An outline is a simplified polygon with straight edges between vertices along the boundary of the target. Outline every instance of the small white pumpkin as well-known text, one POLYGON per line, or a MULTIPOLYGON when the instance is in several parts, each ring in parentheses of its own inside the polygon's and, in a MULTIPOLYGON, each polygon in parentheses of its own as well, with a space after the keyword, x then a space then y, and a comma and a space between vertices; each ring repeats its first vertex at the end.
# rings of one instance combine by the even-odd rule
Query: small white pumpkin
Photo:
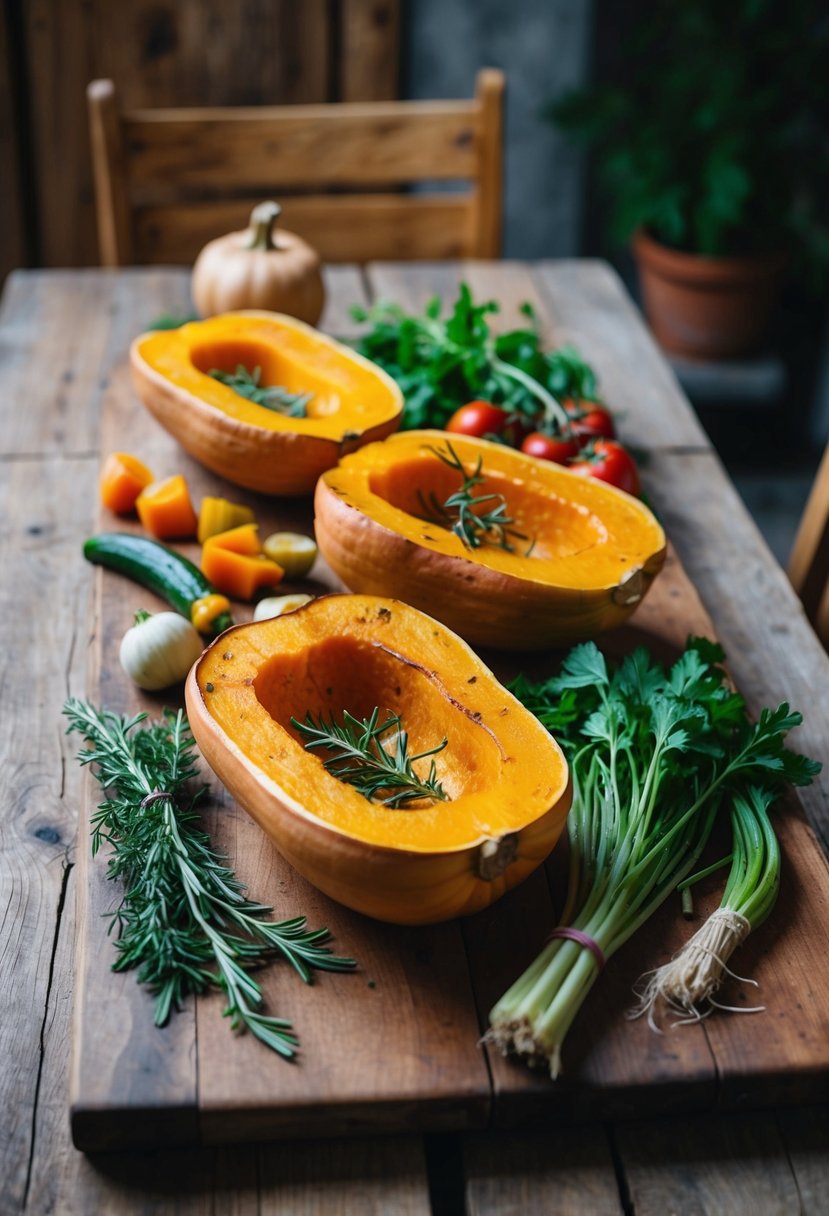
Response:
POLYGON ((203 318, 238 310, 264 310, 290 315, 313 326, 318 322, 326 301, 319 254, 299 236, 283 229, 273 232, 281 209, 278 203, 268 201, 260 204, 252 210, 249 229, 226 234, 211 241, 198 254, 191 276, 191 294, 195 308, 203 318))
POLYGON ((122 639, 119 654, 121 666, 139 688, 148 691, 158 691, 183 681, 193 664, 200 656, 204 648, 204 643, 193 625, 182 616, 173 612, 149 613, 140 609, 135 615, 135 622, 122 639))

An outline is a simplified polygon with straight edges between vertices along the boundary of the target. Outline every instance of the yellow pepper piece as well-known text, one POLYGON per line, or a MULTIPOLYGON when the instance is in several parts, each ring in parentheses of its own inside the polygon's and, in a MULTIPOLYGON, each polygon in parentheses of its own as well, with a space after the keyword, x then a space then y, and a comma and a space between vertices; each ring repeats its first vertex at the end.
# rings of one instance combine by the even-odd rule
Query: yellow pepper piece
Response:
POLYGON ((202 499, 200 506, 197 535, 200 543, 204 544, 206 540, 215 535, 235 528, 241 525, 254 523, 254 513, 252 508, 221 498, 208 496, 202 499))
POLYGON ((202 597, 193 602, 191 606, 191 622, 199 633, 209 633, 214 620, 223 613, 230 613, 230 601, 223 595, 213 593, 202 597))

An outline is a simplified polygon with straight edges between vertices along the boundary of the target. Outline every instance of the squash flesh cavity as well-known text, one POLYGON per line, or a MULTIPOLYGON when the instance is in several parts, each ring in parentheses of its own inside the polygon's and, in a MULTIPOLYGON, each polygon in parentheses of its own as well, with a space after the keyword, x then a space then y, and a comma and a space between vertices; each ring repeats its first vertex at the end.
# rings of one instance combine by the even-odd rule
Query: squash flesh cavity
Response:
POLYGON ((359 431, 397 413, 397 402, 383 378, 366 376, 366 362, 358 356, 344 355, 344 348, 300 323, 274 315, 241 312, 189 323, 174 331, 156 331, 139 340, 138 352, 147 365, 175 385, 236 420, 270 431, 287 431, 340 439, 346 431, 359 431), (252 372, 255 367, 261 368, 261 386, 280 385, 292 393, 313 393, 305 417, 291 417, 251 402, 208 374, 214 369, 234 374, 239 363, 252 372))
MULTIPOLYGON (((475 491, 476 496, 500 494, 506 502, 506 512, 514 521, 512 527, 526 539, 512 538, 513 553, 494 546, 483 547, 476 555, 479 561, 497 568, 509 569, 517 559, 528 556, 528 575, 532 576, 533 565, 541 578, 541 567, 534 564, 553 558, 562 563, 560 569, 564 577, 574 557, 581 567, 588 552, 591 557, 590 569, 597 578, 601 578, 600 565, 609 538, 607 526, 587 506, 542 491, 538 486, 496 473, 487 475, 475 491)), ((428 452, 416 458, 372 474, 368 478, 368 489, 393 510, 418 520, 432 510, 433 503, 442 504, 460 485, 459 475, 428 452)), ((445 551, 463 554, 468 551, 460 539, 436 523, 427 522, 420 533, 424 541, 445 551)), ((571 580, 577 580, 577 570, 571 570, 571 580)))
POLYGON ((407 431, 361 448, 321 476, 315 491, 315 533, 321 554, 346 586, 358 593, 397 596, 440 620, 474 645, 513 650, 537 650, 584 640, 623 623, 636 608, 664 563, 667 542, 661 526, 644 503, 613 487, 488 441, 431 431, 407 431), (488 542, 471 549, 448 527, 428 519, 462 483, 461 477, 428 449, 445 450, 448 441, 470 475, 480 461, 485 482, 472 493, 493 492, 503 495, 506 513, 523 537, 508 536, 513 552, 488 542))
POLYGON ((539 723, 506 691, 461 640, 405 604, 368 597, 326 595, 287 616, 231 629, 202 655, 188 685, 188 710, 197 685, 199 706, 191 722, 200 744, 198 724, 203 710, 259 774, 261 789, 299 809, 302 815, 364 844, 422 854, 451 853, 489 839, 520 832, 555 808, 556 838, 569 806, 567 766, 557 745, 539 723), (436 745, 446 735, 447 747, 435 757, 438 776, 449 798, 445 801, 415 803, 404 809, 391 809, 371 801, 327 772, 320 757, 304 747, 289 719, 303 720, 308 711, 341 720, 343 709, 363 718, 377 707, 400 715, 414 753, 436 745))

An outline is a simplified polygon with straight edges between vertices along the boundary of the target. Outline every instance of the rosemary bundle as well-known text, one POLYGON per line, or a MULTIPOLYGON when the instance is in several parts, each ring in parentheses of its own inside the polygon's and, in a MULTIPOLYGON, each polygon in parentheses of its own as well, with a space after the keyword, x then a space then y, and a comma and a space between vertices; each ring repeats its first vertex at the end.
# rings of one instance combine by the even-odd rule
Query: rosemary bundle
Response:
POLYGON ((115 971, 137 969, 137 979, 155 995, 155 1025, 164 1025, 187 996, 219 987, 227 996, 226 1013, 234 1030, 246 1029, 284 1058, 293 1059, 299 1044, 290 1022, 264 1013, 262 989, 248 972, 279 956, 288 961, 305 983, 311 983, 313 970, 351 971, 355 960, 334 956, 325 944, 329 937, 327 929, 307 930, 304 916, 274 923, 265 919, 271 908, 248 899, 242 884, 214 850, 200 825, 197 807, 207 787, 193 785, 198 773, 194 755, 195 746, 184 712, 166 711, 163 718, 138 729, 148 716, 143 713, 129 719, 72 698, 64 706, 70 732, 78 732, 90 746, 79 754, 80 764, 93 766, 107 797, 92 818, 92 851, 95 856, 105 841, 111 848, 106 876, 123 884, 123 899, 111 916, 117 930, 115 971))

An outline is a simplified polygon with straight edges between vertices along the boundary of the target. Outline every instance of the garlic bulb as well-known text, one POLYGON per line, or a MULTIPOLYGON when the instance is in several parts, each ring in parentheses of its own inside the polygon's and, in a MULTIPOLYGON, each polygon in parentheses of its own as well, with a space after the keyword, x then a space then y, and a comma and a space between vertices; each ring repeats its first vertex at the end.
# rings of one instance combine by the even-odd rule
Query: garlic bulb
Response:
POLYGON ((181 682, 203 650, 203 642, 193 625, 183 617, 173 612, 150 614, 140 609, 135 615, 135 622, 122 639, 119 655, 121 666, 139 688, 149 691, 156 691, 181 682))

